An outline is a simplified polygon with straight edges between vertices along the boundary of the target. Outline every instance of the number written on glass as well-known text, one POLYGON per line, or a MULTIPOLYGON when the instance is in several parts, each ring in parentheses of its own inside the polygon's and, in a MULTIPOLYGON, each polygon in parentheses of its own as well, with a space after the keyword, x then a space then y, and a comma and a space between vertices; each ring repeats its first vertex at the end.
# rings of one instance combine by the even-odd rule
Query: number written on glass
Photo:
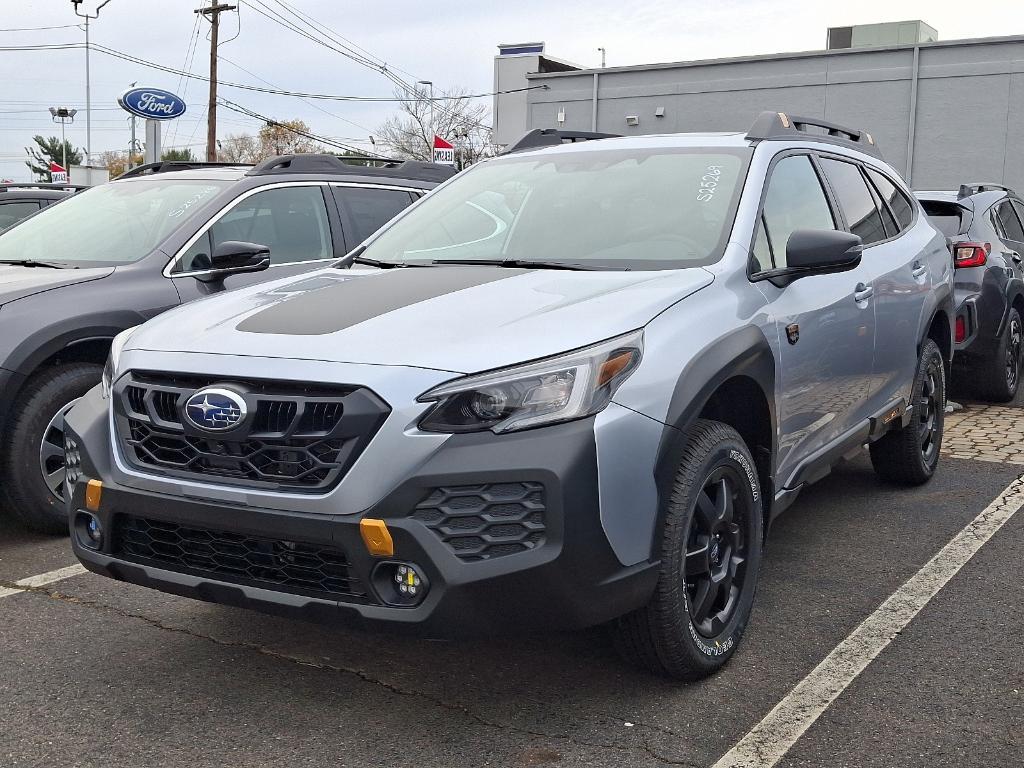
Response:
POLYGON ((700 180, 696 199, 700 202, 708 202, 712 201, 716 190, 719 184, 722 171, 721 165, 712 165, 707 167, 705 173, 700 180))

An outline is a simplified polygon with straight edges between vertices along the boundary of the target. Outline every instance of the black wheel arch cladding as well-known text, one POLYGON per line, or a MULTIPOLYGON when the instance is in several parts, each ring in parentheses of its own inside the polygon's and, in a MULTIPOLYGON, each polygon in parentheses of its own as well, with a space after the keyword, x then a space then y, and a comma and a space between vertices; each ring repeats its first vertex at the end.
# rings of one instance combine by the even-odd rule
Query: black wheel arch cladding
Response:
POLYGON ((776 366, 775 357, 769 342, 757 327, 747 326, 718 339, 693 360, 681 373, 674 388, 658 453, 655 476, 659 499, 659 524, 663 518, 689 428, 700 418, 722 421, 735 429, 744 440, 755 462, 761 487, 763 513, 767 516, 775 491, 776 431, 777 417, 775 399, 776 366), (733 409, 730 415, 725 414, 721 407, 736 404, 727 400, 733 396, 757 399, 747 408, 733 409))

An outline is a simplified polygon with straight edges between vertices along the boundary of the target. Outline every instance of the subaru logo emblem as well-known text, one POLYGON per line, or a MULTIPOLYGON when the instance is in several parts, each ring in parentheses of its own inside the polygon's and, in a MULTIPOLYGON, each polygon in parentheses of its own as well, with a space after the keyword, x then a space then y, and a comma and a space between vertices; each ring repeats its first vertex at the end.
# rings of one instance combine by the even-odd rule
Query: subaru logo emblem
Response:
POLYGON ((217 388, 207 388, 195 392, 185 403, 185 415, 192 424, 201 429, 208 431, 224 431, 232 429, 242 422, 247 412, 246 404, 240 395, 229 390, 217 388))

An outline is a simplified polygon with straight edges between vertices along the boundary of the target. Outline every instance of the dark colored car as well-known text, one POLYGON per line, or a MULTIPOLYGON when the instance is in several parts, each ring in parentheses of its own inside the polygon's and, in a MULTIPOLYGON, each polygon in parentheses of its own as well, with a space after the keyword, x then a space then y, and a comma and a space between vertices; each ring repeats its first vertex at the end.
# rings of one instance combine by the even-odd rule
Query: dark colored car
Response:
POLYGON ((38 183, 13 183, 0 185, 0 233, 24 219, 68 197, 78 191, 87 188, 82 186, 38 183))
POLYGON ((112 339, 123 330, 188 301, 263 281, 291 276, 337 260, 399 212, 455 172, 450 168, 411 161, 384 167, 353 166, 327 155, 278 156, 256 166, 162 163, 139 167, 111 182, 91 188, 45 210, 0 235, 0 492, 5 508, 35 530, 65 532, 63 418, 78 398, 99 382, 112 339))
POLYGON ((953 383, 966 392, 994 402, 1013 401, 1020 383, 1022 344, 1024 325, 1024 271, 1021 266, 1024 253, 1024 202, 1008 187, 990 183, 963 184, 958 191, 916 192, 917 196, 930 219, 949 239, 955 267, 955 297, 957 305, 956 336, 957 351, 953 372, 953 383))

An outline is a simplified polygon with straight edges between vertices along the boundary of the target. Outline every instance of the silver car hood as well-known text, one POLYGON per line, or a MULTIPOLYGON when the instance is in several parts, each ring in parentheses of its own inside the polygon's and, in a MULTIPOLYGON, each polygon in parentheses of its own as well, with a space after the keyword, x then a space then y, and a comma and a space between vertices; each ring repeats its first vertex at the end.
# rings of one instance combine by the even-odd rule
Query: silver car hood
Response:
POLYGON ((326 270, 235 291, 188 304, 148 322, 133 334, 125 348, 165 352, 190 352, 427 368, 462 373, 477 372, 556 354, 642 327, 667 307, 710 284, 714 275, 701 268, 645 272, 528 270, 481 266, 447 266, 372 270, 326 270))

